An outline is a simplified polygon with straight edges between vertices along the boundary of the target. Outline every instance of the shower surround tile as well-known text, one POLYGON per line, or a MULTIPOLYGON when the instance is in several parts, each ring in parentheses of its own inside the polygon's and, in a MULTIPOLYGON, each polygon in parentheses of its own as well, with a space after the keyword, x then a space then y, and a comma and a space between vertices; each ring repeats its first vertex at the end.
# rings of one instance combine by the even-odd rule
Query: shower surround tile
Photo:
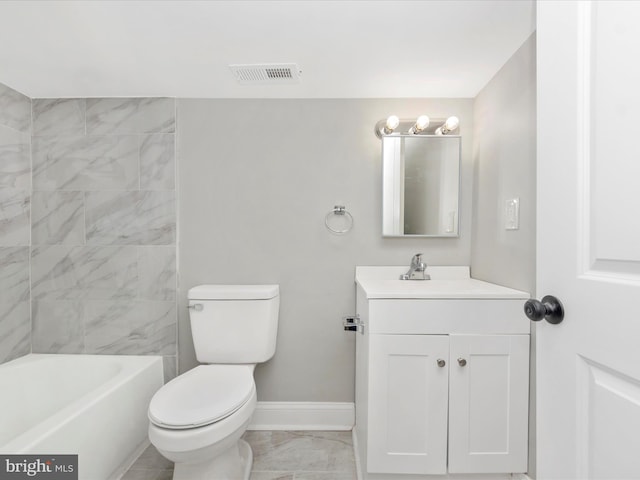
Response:
POLYGON ((86 229, 87 244, 96 245, 174 245, 176 233, 175 192, 135 191, 137 192, 88 192, 85 197, 86 215, 86 229))
POLYGON ((84 330, 83 315, 84 311, 82 301, 40 301, 32 303, 32 352, 37 353, 58 353, 73 354, 84 353, 84 330))
POLYGON ((156 134, 141 137, 140 150, 140 188, 143 190, 175 190, 175 135, 171 134, 156 134))
POLYGON ((0 304, 0 332, 3 332, 0 342, 0 363, 6 362, 27 354, 31 352, 31 344, 30 339, 31 331, 30 310, 28 301, 22 301, 10 305, 4 304, 0 304))
POLYGON ((79 353, 98 354, 167 355, 164 362, 166 366, 165 377, 172 378, 175 374, 175 357, 177 353, 176 316, 175 302, 156 302, 113 300, 94 301, 80 300, 76 301, 33 301, 33 331, 32 336, 33 352, 42 353, 79 353))
POLYGON ((112 354, 139 354, 176 355, 176 307, 175 302, 115 301, 86 301, 85 306, 85 345, 86 353, 112 354))
POLYGON ((33 185, 34 190, 130 190, 137 189, 139 185, 139 140, 137 136, 72 136, 68 137, 32 137, 33 185))
POLYGON ((86 107, 84 99, 34 99, 32 104, 33 112, 33 136, 72 135, 84 135, 86 131, 85 121, 86 107))
POLYGON ((38 246, 32 248, 31 260, 32 294, 33 300, 119 300, 136 298, 138 291, 137 251, 135 247, 98 247, 38 246))
POLYGON ((33 247, 31 256, 32 278, 32 295, 35 300, 126 300, 175 301, 176 277, 176 264, 175 249, 171 247, 99 246, 42 246, 33 247))
POLYGON ((37 191, 32 194, 31 213, 32 245, 52 244, 84 245, 85 241, 84 220, 84 193, 71 191, 37 191))
POLYGON ((29 304, 29 247, 0 247, 0 333, 0 362, 8 361, 31 352, 30 340, 31 326, 29 304))
POLYGON ((138 257, 139 287, 138 298, 149 300, 171 301, 176 299, 176 291, 177 287, 176 278, 176 251, 174 246, 144 246, 138 248, 138 257))
POLYGON ((169 133, 175 133, 175 99, 169 98, 106 98, 104 99, 87 99, 87 133, 91 135, 124 134, 169 133))
POLYGON ((31 130, 31 101, 28 97, 5 85, 0 84, 0 125, 5 125, 17 131, 29 133, 31 130))
POLYGON ((0 124, 0 188, 10 188, 29 189, 31 186, 31 169, 30 146, 30 138, 29 134, 20 132, 0 124))
POLYGON ((28 190, 12 189, 6 189, 0 189, 0 245, 7 246, 17 246, 24 245, 28 246, 30 241, 30 196, 28 190))
POLYGON ((95 353, 158 354, 163 356, 168 379, 176 375, 177 341, 176 280, 175 98, 86 99, 31 99, 0 84, 0 363, 32 351, 46 353, 95 353))
POLYGON ((29 247, 0 247, 0 304, 4 305, 8 305, 29 300, 29 247))

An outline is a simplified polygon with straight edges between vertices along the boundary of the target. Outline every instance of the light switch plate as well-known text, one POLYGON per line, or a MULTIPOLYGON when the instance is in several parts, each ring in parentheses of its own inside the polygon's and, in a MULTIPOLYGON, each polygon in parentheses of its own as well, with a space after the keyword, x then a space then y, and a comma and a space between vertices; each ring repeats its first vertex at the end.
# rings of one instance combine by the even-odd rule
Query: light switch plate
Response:
POLYGON ((505 201, 505 230, 519 230, 519 198, 514 198, 505 201))

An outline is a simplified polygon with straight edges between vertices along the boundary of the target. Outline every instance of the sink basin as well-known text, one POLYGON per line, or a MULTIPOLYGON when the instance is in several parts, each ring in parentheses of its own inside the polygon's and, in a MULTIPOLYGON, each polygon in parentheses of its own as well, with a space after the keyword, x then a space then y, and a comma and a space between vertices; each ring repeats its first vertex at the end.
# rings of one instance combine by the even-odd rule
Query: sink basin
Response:
POLYGON ((399 276, 409 269, 405 266, 357 266, 355 280, 357 284, 361 286, 368 299, 395 299, 399 298, 410 299, 520 299, 527 299, 531 296, 526 292, 513 289, 471 278, 469 266, 429 266, 425 272, 431 276, 431 280, 400 280, 399 276))

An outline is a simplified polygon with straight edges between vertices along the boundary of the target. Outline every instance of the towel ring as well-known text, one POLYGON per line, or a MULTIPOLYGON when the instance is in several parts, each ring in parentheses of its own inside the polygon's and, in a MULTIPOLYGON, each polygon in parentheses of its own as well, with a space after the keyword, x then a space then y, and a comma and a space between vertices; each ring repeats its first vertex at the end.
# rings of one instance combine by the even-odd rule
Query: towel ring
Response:
POLYGON ((336 205, 325 217, 325 225, 328 230, 333 233, 338 235, 342 235, 348 233, 351 229, 353 225, 353 218, 351 214, 346 210, 345 206, 336 205), (331 224, 333 219, 334 224, 338 218, 342 228, 338 228, 335 224, 332 228, 331 224))

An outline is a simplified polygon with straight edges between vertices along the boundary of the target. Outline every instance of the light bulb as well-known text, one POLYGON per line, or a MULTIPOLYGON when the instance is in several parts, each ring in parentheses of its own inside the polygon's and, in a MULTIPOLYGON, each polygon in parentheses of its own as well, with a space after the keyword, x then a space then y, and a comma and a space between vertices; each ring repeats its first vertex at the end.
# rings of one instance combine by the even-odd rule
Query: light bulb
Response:
POLYGON ((399 125, 400 121, 398 117, 394 115, 390 115, 387 119, 385 124, 382 130, 384 134, 391 134, 399 125))
POLYGON ((426 115, 422 115, 417 118, 416 123, 416 129, 419 131, 424 130, 429 124, 429 117, 426 115))
POLYGON ((454 116, 450 116, 446 121, 444 125, 444 130, 451 131, 456 129, 459 125, 459 121, 458 117, 454 116))
POLYGON ((396 129, 399 125, 400 121, 398 117, 394 115, 392 115, 387 118, 385 128, 391 131, 392 131, 396 129))
POLYGON ((443 126, 439 127, 435 130, 434 134, 437 135, 443 135, 443 127, 441 127, 443 126))
POLYGON ((429 117, 425 115, 422 115, 417 118, 415 125, 410 129, 409 133, 411 134, 415 134, 419 133, 425 129, 429 124, 429 117))

